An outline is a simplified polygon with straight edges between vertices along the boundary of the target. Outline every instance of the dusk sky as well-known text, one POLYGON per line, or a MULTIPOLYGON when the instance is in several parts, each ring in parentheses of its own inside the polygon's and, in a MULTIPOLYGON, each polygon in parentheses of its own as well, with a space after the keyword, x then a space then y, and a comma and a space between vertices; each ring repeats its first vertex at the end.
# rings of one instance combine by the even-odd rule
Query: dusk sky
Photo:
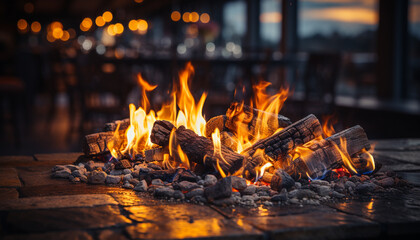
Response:
MULTIPOLYGON (((317 33, 327 35, 336 32, 345 35, 355 35, 367 30, 374 30, 377 28, 378 18, 377 7, 378 9, 378 0, 301 0, 299 3, 299 17, 298 34, 302 37, 307 37, 317 33)), ((261 13, 260 17, 261 25, 261 35, 263 40, 267 40, 273 42, 279 42, 281 35, 281 30, 280 26, 281 20, 281 0, 261 0, 261 13)), ((244 35, 246 28, 246 10, 244 2, 239 1, 227 3, 225 7, 225 22, 232 27, 226 29, 225 36, 230 34, 231 30, 240 35, 244 35)), ((409 9, 410 31, 420 38, 420 0, 411 0, 409 9)))

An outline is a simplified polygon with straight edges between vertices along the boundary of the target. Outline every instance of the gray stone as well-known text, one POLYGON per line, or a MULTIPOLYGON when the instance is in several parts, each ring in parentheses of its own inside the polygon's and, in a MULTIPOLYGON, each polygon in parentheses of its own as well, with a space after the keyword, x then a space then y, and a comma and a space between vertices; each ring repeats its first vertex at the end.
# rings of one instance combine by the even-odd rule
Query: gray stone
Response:
POLYGON ((53 172, 59 171, 67 169, 68 168, 63 165, 56 165, 50 170, 53 172))
POLYGON ((331 195, 334 199, 335 198, 341 199, 345 197, 345 195, 335 191, 333 191, 331 195))
POLYGON ((133 185, 128 182, 124 183, 122 187, 128 189, 132 189, 135 187, 133 185))
POLYGON ((364 183, 359 185, 358 185, 355 190, 360 194, 373 193, 373 192, 377 187, 377 185, 373 183, 364 183))
POLYGON ((289 200, 289 203, 294 204, 300 204, 300 202, 297 198, 293 198, 289 200))
POLYGON ((162 186, 164 185, 163 181, 160 179, 153 179, 151 183, 151 185, 162 186))
POLYGON ((282 189, 283 188, 289 189, 295 186, 295 182, 291 176, 286 172, 282 169, 277 169, 273 175, 273 177, 270 185, 272 189, 278 191, 282 189))
POLYGON ((80 167, 75 165, 69 164, 70 165, 65 165, 66 168, 70 169, 70 171, 79 170, 80 168, 80 167))
POLYGON ((181 191, 185 192, 189 192, 193 190, 193 189, 200 188, 200 187, 201 186, 196 183, 191 182, 187 181, 181 181, 178 185, 181 191))
POLYGON ((88 178, 88 182, 92 184, 104 184, 106 179, 107 175, 104 171, 95 170, 93 171, 92 171, 88 178))
POLYGON ((196 196, 203 196, 204 194, 204 189, 200 188, 198 188, 191 190, 192 191, 186 193, 185 196, 188 199, 190 199, 196 196))
POLYGON ((240 191, 245 189, 247 186, 246 180, 244 178, 236 176, 232 176, 231 179, 232 177, 232 187, 240 191))
POLYGON ((130 169, 124 169, 123 172, 124 175, 129 174, 133 173, 132 172, 132 170, 130 169))
POLYGON ((105 182, 108 184, 118 184, 121 180, 121 176, 107 175, 106 178, 105 182))
POLYGON ((299 199, 307 198, 307 199, 311 198, 315 198, 317 195, 316 193, 308 189, 299 189, 293 197, 291 193, 289 193, 289 194, 291 198, 294 198, 295 197, 299 199))
POLYGON ((169 198, 173 197, 174 193, 174 190, 170 188, 166 187, 159 187, 161 188, 156 188, 154 192, 154 197, 159 198, 169 198))
POLYGON ((241 192, 242 195, 251 195, 255 193, 256 191, 256 186, 251 184, 252 185, 248 185, 247 188, 246 188, 242 191, 241 192))
POLYGON ((264 201, 263 204, 265 206, 273 206, 273 203, 269 201, 264 201))
POLYGON ((204 185, 204 180, 199 180, 197 183, 197 184, 202 185, 204 185))
POLYGON ((182 193, 183 192, 179 190, 175 190, 173 196, 175 199, 179 199, 183 200, 185 197, 186 196, 182 193))
POLYGON ((334 190, 340 193, 343 193, 345 189, 345 185, 341 182, 338 183, 334 185, 334 190))
POLYGON ((295 187, 296 189, 300 189, 302 186, 303 185, 299 182, 295 182, 295 187))
POLYGON ((379 185, 385 188, 391 187, 393 186, 395 182, 393 177, 386 177, 386 178, 379 180, 378 183, 379 185))
POLYGON ((217 183, 217 178, 213 175, 208 174, 207 176, 206 174, 204 181, 204 185, 205 187, 213 185, 217 183))
POLYGON ((321 180, 313 180, 312 182, 311 180, 311 185, 321 185, 328 186, 331 184, 327 181, 321 180))
POLYGON ((141 180, 135 187, 134 190, 137 191, 142 192, 146 192, 148 189, 147 182, 145 180, 141 180))
POLYGON ((230 177, 226 177, 221 179, 214 185, 206 187, 204 191, 205 197, 210 201, 215 200, 213 199, 228 198, 231 196, 232 192, 232 182, 230 177))
POLYGON ((83 175, 79 177, 81 181, 82 182, 83 182, 87 183, 88 181, 88 177, 84 175, 83 175))
POLYGON ((118 176, 123 174, 123 170, 119 169, 117 170, 118 169, 113 169, 112 171, 111 169, 110 175, 111 175, 117 176, 118 174, 118 176))
POLYGON ((286 189, 284 189, 279 193, 281 194, 274 195, 271 199, 271 201, 277 202, 281 201, 282 202, 286 202, 288 199, 288 191, 287 193, 286 189))
POLYGON ((197 203, 206 203, 207 201, 207 200, 204 196, 200 195, 198 195, 191 198, 191 200, 192 202, 197 203))
POLYGON ((356 184, 351 181, 346 181, 345 184, 344 183, 346 189, 350 189, 349 188, 355 189, 356 188, 356 184))
POLYGON ((77 169, 73 171, 72 170, 72 175, 75 177, 79 177, 79 178, 83 175, 85 175, 86 171, 86 170, 84 167, 82 171, 82 169, 77 169))
POLYGON ((123 176, 123 181, 126 182, 124 181, 129 181, 134 178, 133 177, 130 173, 127 174, 123 176))
POLYGON ((231 197, 219 199, 214 200, 213 203, 214 204, 218 206, 231 206, 237 203, 237 199, 233 196, 231 196, 231 197))
POLYGON ((330 187, 326 185, 321 185, 323 186, 319 186, 317 190, 319 195, 322 196, 329 196, 332 192, 331 188, 330 187))
POLYGON ((70 177, 71 173, 70 169, 66 168, 65 169, 56 171, 52 173, 52 177, 57 178, 63 178, 68 179, 70 177))
POLYGON ((133 185, 134 186, 135 186, 141 181, 137 180, 139 179, 133 178, 129 180, 129 183, 133 185))

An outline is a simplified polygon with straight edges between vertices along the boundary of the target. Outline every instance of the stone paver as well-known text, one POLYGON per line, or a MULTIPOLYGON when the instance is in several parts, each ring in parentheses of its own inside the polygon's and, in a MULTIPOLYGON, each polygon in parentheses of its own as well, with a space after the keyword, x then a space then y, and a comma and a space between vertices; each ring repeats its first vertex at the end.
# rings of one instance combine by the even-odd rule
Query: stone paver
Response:
POLYGON ((35 160, 33 156, 0 156, 0 168, 3 167, 9 167, 28 166, 32 166, 37 163, 35 161, 35 160))
POLYGON ((0 168, 0 187, 20 187, 21 185, 21 183, 17 174, 17 172, 15 168, 0 168))
POLYGON ((63 240, 72 240, 76 239, 85 240, 93 240, 93 237, 86 232, 84 231, 65 231, 61 232, 55 232, 43 233, 21 234, 5 236, 3 240, 25 240, 29 239, 34 240, 54 240, 58 239, 63 240))
POLYGON ((101 205, 116 205, 118 204, 111 196, 103 194, 87 194, 83 195, 72 195, 58 196, 38 197, 22 198, 10 200, 5 200, 0 202, 0 210, 16 210, 39 209, 53 209, 57 208, 80 207, 91 207, 101 205))
POLYGON ((174 205, 167 205, 145 206, 140 206, 126 207, 125 210, 129 212, 129 217, 133 220, 140 222, 157 222, 173 220, 179 220, 194 221, 198 219, 215 218, 224 218, 223 216, 214 210, 207 206, 204 206, 192 204, 178 204, 174 205))
POLYGON ((410 234, 420 234, 420 189, 412 189, 409 193, 405 194, 398 193, 391 197, 390 195, 368 199, 354 200, 350 202, 332 203, 328 205, 343 212, 360 216, 367 219, 370 219, 381 224, 387 235, 410 234))
POLYGON ((157 199, 151 196, 147 193, 143 193, 137 192, 130 190, 123 190, 125 191, 119 190, 121 191, 115 191, 107 193, 114 198, 120 205, 128 207, 129 206, 135 206, 140 205, 144 206, 165 205, 176 204, 176 202, 168 202, 167 200, 163 200, 157 199))
POLYGON ((61 184, 70 185, 71 183, 70 181, 62 179, 52 178, 51 175, 51 167, 49 166, 38 166, 36 167, 21 167, 17 168, 18 175, 20 179, 21 179, 24 186, 34 186, 53 185, 57 185, 61 184))
POLYGON ((329 212, 332 210, 330 207, 322 206, 317 206, 305 205, 305 207, 301 207, 298 205, 289 205, 287 206, 270 206, 272 207, 261 206, 257 208, 237 207, 233 208, 229 207, 224 207, 210 206, 214 209, 220 213, 228 218, 240 218, 253 217, 274 216, 278 216, 293 215, 311 212, 316 211, 318 212, 323 211, 329 212))
POLYGON ((395 139, 391 140, 374 140, 370 141, 375 145, 375 150, 386 151, 392 150, 401 151, 420 151, 420 139, 395 139))
POLYGON ((375 150, 374 152, 374 156, 387 159, 396 160, 400 162, 401 163, 407 163, 411 164, 420 165, 420 151, 381 151, 375 150))
POLYGON ((123 226, 131 223, 131 221, 122 215, 118 207, 119 206, 111 206, 106 206, 91 207, 75 208, 42 209, 20 211, 12 211, 8 213, 6 220, 8 234, 27 232, 41 232, 52 231, 69 230, 92 229, 123 226))
POLYGON ((183 219, 178 220, 164 221, 142 222, 135 225, 126 227, 126 230, 130 237, 134 239, 182 239, 186 238, 191 239, 191 238, 208 239, 239 239, 243 240, 254 239, 263 239, 262 233, 240 219, 230 219, 210 218, 200 219, 191 221, 183 219))
POLYGON ((19 195, 18 191, 14 188, 0 188, 0 203, 3 200, 9 200, 16 199, 20 196, 19 195))
POLYGON ((35 154, 34 156, 35 160, 46 165, 66 164, 71 164, 75 162, 83 153, 79 152, 75 153, 64 153, 44 154, 35 154))
POLYGON ((123 231, 107 230, 102 230, 98 235, 98 239, 101 240, 125 240, 129 239, 121 232, 123 231))
POLYGON ((133 190, 128 190, 117 187, 111 187, 103 185, 93 185, 81 183, 77 184, 73 184, 66 180, 60 180, 69 183, 67 184, 51 185, 33 186, 25 187, 21 187, 19 191, 20 193, 20 197, 25 197, 48 196, 67 195, 90 194, 104 194, 116 192, 127 191, 131 191, 133 190))
POLYGON ((337 212, 311 212, 311 213, 292 215, 277 217, 256 217, 246 218, 245 221, 261 230, 269 233, 270 239, 336 239, 345 238, 349 236, 353 238, 370 238, 379 237, 380 233, 380 228, 379 224, 370 221, 359 217, 337 212))

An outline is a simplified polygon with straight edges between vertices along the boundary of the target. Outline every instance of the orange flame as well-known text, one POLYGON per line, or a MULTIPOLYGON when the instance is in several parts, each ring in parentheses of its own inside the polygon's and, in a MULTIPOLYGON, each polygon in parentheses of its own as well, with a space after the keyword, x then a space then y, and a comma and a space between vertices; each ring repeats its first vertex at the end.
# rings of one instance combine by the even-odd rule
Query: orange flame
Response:
POLYGON ((226 177, 226 175, 220 166, 220 165, 219 161, 221 160, 225 162, 226 164, 226 161, 223 156, 221 152, 221 145, 220 136, 220 132, 218 128, 216 128, 212 134, 212 139, 214 148, 214 152, 213 155, 217 157, 216 167, 222 177, 226 177))
POLYGON ((332 115, 328 115, 328 116, 323 117, 323 122, 322 126, 323 132, 325 137, 329 137, 334 134, 336 133, 334 128, 333 125, 337 123, 337 119, 332 115))
MULTIPOLYGON (((202 111, 207 94, 203 93, 197 104, 188 86, 188 82, 194 71, 191 63, 187 63, 186 67, 179 75, 179 89, 174 88, 171 94, 171 101, 163 106, 157 113, 150 109, 150 103, 146 93, 156 90, 157 85, 152 85, 145 80, 140 74, 136 76, 141 89, 142 97, 139 108, 137 110, 134 104, 130 104, 130 124, 124 133, 125 137, 121 137, 119 132, 115 131, 114 137, 107 145, 113 157, 118 159, 121 155, 128 154, 138 154, 145 150, 153 147, 153 143, 150 140, 150 136, 155 120, 166 120, 171 122, 178 127, 182 125, 189 129, 193 130, 198 135, 203 136, 205 132, 205 126, 206 122, 204 117, 202 111), (124 145, 123 140, 127 142, 124 145)), ((180 156, 186 157, 182 152, 180 156)), ((186 158, 182 159, 186 162, 186 158)), ((174 146, 176 150, 178 148, 174 146)))

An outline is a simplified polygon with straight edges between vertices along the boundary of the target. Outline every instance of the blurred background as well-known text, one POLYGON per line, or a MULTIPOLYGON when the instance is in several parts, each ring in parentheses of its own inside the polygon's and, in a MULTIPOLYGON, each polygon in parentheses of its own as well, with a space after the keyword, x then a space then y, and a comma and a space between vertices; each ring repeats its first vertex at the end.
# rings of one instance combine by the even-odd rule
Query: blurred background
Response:
POLYGON ((16 0, 0 2, 0 155, 80 151, 82 136, 100 130, 106 122, 128 117, 128 103, 138 103, 141 94, 135 75, 140 72, 148 82, 160 85, 149 97, 153 107, 157 108, 168 99, 167 91, 172 88, 172 83, 187 61, 191 61, 196 71, 192 85, 193 92, 198 98, 205 90, 209 93, 205 106, 206 119, 225 112, 234 97, 234 90, 240 86, 250 87, 255 81, 263 79, 272 83, 270 89, 273 93, 287 85, 292 92, 281 113, 295 121, 312 112, 320 118, 331 115, 338 120, 337 128, 341 129, 358 124, 362 125, 370 138, 403 138, 420 137, 420 0, 223 0, 158 0, 16 0))

